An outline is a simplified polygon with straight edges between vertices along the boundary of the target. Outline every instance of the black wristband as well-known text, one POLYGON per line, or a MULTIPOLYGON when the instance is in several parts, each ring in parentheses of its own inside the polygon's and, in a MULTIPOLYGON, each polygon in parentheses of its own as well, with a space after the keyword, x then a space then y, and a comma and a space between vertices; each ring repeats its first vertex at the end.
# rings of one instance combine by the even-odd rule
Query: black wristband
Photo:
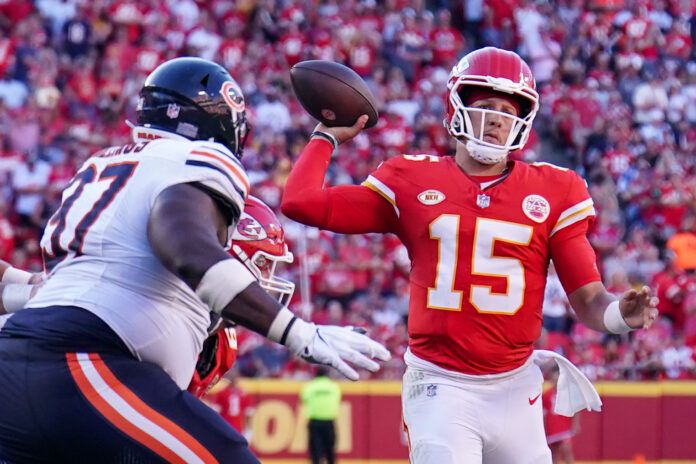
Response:
POLYGON ((297 319, 295 315, 287 325, 284 330, 283 333, 279 342, 281 345, 285 345, 286 340, 292 326, 293 326, 297 319))
POLYGON ((331 134, 319 131, 315 131, 311 133, 310 138, 313 137, 317 136, 322 138, 330 142, 334 150, 338 147, 338 142, 336 138, 332 135, 331 134))

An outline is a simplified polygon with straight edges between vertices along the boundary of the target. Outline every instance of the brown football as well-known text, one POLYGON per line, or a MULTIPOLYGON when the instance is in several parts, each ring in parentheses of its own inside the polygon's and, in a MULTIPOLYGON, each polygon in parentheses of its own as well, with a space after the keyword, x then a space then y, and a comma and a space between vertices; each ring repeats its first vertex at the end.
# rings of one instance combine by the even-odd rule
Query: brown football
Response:
POLYGON ((366 128, 373 127, 378 121, 377 105, 374 98, 366 84, 358 74, 348 67, 336 62, 325 60, 309 60, 297 63, 290 70, 292 87, 299 102, 309 114, 327 126, 333 127, 352 126, 358 117, 364 114, 369 116, 366 128))

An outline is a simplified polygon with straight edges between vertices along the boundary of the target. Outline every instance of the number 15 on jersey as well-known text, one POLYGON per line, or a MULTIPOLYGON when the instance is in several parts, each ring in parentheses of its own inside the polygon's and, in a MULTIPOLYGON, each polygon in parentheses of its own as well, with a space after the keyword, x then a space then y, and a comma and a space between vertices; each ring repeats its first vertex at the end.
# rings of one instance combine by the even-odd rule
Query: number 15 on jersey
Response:
MULTIPOLYGON (((470 302, 477 311, 484 313, 511 315, 516 313, 524 304, 525 272, 523 263, 518 258, 496 256, 493 251, 497 240, 521 246, 529 246, 534 231, 531 226, 504 221, 482 218, 477 218, 474 233, 471 269, 471 276, 485 276, 507 279, 507 293, 495 293, 489 285, 470 285, 470 302)), ((435 286, 428 289, 427 308, 451 311, 461 311, 464 291, 454 288, 456 272, 464 272, 458 269, 459 247, 464 245, 459 236, 461 215, 442 214, 429 224, 430 239, 438 240, 438 258, 435 274, 435 286)))

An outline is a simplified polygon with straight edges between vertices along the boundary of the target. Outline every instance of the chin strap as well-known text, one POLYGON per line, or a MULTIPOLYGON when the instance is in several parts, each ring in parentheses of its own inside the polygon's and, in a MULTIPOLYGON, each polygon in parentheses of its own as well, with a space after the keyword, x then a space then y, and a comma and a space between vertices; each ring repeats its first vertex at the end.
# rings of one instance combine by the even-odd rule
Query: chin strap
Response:
POLYGON ((468 140, 465 145, 470 156, 475 160, 483 164, 490 165, 499 163, 507 157, 509 150, 484 146, 472 140, 468 140))

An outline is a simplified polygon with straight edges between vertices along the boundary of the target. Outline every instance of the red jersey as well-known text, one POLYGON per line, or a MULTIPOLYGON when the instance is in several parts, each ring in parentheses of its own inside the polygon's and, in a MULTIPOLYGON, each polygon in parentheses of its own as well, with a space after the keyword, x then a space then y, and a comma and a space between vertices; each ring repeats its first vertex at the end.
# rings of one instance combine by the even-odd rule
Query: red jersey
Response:
MULTIPOLYGON (((395 157, 382 164, 363 184, 376 191, 392 204, 399 219, 395 232, 407 248, 412 261, 409 318, 410 347, 415 355, 449 369, 472 374, 503 372, 521 366, 531 353, 533 344, 540 334, 542 322, 541 310, 550 255, 550 242, 554 234, 567 227, 582 228, 594 213, 593 204, 584 182, 573 172, 545 164, 531 165, 514 162, 509 176, 502 181, 482 190, 477 182, 463 173, 452 157, 419 156, 395 157)), ((571 291, 589 282, 585 279, 569 278, 566 272, 564 286, 571 291)))
POLYGON ((236 386, 229 385, 223 389, 208 395, 205 399, 222 417, 226 421, 236 430, 243 433, 246 426, 246 416, 252 414, 253 404, 252 397, 240 388, 236 386))
POLYGON ((416 356, 448 369, 469 374, 490 374, 508 371, 522 365, 530 355, 542 325, 542 304, 549 260, 553 258, 561 281, 567 293, 600 279, 592 249, 585 236, 589 219, 594 216, 593 204, 583 180, 573 172, 543 163, 529 165, 519 162, 509 162, 509 176, 484 188, 461 170, 453 158, 424 155, 395 157, 385 162, 360 186, 343 186, 321 189, 330 154, 330 144, 315 139, 306 147, 288 179, 282 205, 283 212, 291 219, 342 233, 393 232, 401 239, 411 258, 409 320, 409 347, 416 356))
POLYGON ((439 27, 430 32, 430 41, 432 45, 433 57, 432 61, 434 65, 450 65, 455 62, 463 42, 461 34, 456 28, 450 27, 439 27))

